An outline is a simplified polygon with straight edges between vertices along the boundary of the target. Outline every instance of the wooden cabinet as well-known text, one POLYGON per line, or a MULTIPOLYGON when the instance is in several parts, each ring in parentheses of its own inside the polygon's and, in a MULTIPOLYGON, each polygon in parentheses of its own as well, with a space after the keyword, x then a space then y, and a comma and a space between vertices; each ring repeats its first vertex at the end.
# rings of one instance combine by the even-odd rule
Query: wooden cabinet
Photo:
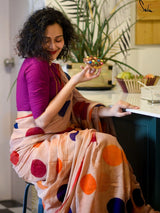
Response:
POLYGON ((160 1, 158 0, 143 0, 143 4, 142 1, 137 2, 136 13, 136 19, 139 21, 136 23, 135 34, 135 42, 137 45, 150 44, 160 44, 160 1))
POLYGON ((146 201, 156 210, 160 210, 160 119, 148 116, 140 115, 136 114, 132 114, 132 115, 121 118, 113 118, 114 123, 117 134, 117 137, 119 142, 123 148, 129 161, 140 184, 146 201))

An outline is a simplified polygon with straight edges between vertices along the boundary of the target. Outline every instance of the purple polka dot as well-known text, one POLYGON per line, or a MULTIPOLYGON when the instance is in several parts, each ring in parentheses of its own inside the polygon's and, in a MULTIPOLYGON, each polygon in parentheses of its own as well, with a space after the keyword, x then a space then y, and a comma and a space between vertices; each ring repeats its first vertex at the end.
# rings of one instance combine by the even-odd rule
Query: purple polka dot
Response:
POLYGON ((65 114, 67 110, 70 103, 70 100, 66 101, 65 103, 61 109, 58 113, 62 118, 65 114))
POLYGON ((36 159, 32 161, 31 168, 31 172, 33 176, 34 174, 34 176, 39 178, 44 176, 46 173, 46 165, 40 160, 36 159))
POLYGON ((30 136, 40 134, 44 134, 43 128, 42 130, 40 127, 34 127, 29 129, 28 129, 25 136, 28 137, 26 136, 30 136))
POLYGON ((132 193, 134 202, 136 206, 140 207, 144 205, 144 201, 141 195, 141 193, 140 189, 134 189, 132 193))
POLYGON ((59 188, 57 193, 57 197, 60 202, 63 202, 66 192, 67 188, 67 184, 62 185, 60 188, 59 188))
POLYGON ((71 140, 75 141, 76 139, 76 135, 80 132, 78 131, 74 133, 71 133, 70 136, 71 140))
POLYGON ((124 201, 119 198, 114 198, 110 200, 107 205, 107 209, 109 213, 125 213, 125 206, 124 201))
POLYGON ((15 123, 14 126, 15 129, 18 129, 18 123, 15 123))

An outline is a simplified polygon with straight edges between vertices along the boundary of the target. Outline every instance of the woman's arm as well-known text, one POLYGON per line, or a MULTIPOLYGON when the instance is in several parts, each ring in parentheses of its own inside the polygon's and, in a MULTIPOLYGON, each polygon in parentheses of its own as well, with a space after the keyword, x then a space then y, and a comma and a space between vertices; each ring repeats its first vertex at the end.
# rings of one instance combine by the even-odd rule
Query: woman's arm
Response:
POLYGON ((100 117, 113 117, 111 116, 118 117, 122 117, 124 116, 129 115, 132 113, 130 112, 125 111, 125 109, 139 109, 139 107, 137 106, 135 106, 127 102, 120 100, 120 101, 111 107, 100 107, 100 108, 98 113, 100 117))
POLYGON ((97 73, 96 70, 87 65, 88 66, 82 67, 82 71, 72 77, 59 92, 52 100, 49 104, 45 110, 36 120, 37 125, 44 128, 46 126, 51 122, 54 117, 60 110, 63 106, 72 91, 78 83, 91 80, 92 79, 96 78, 100 75, 101 69, 98 69, 97 73))

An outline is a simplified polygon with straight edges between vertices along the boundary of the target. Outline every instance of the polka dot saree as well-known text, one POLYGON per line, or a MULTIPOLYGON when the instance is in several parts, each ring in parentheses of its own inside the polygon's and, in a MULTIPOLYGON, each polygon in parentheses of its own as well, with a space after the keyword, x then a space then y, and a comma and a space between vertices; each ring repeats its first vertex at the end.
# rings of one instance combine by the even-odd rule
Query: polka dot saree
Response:
MULTIPOLYGON (((105 126, 98 117, 98 108, 103 106, 87 100, 81 96, 79 92, 75 89, 70 96, 60 111, 55 115, 54 119, 43 128, 37 125, 31 111, 22 111, 18 112, 10 142, 10 159, 15 170, 19 176, 25 180, 34 184, 38 193, 38 196, 42 198, 44 208, 47 213, 56 213, 60 212, 65 213, 118 213, 155 212, 150 206, 145 204, 142 193, 122 148, 114 136, 114 130, 110 118, 106 119, 105 126)), ((62 79, 64 83, 67 81, 63 73, 61 73, 62 79)))

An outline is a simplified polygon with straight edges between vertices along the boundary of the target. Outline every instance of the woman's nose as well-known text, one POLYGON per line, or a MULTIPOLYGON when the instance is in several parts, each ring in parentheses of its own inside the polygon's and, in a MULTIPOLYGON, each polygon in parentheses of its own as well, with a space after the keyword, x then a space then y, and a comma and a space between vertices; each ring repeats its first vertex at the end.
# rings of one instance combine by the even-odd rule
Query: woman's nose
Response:
POLYGON ((51 49, 55 49, 55 45, 56 46, 54 41, 51 41, 50 44, 49 48, 51 49))

